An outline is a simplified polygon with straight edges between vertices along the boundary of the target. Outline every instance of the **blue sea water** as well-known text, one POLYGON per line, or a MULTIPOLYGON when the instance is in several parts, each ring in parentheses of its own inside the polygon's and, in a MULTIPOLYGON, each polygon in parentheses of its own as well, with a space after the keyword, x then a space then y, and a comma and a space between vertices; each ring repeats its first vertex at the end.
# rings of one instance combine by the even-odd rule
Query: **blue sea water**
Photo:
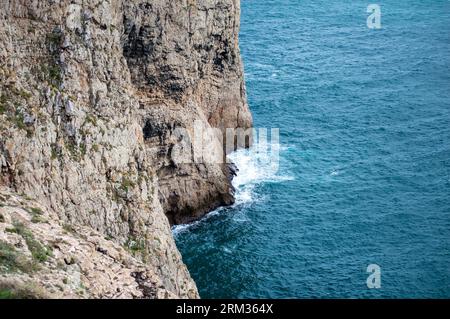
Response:
POLYGON ((450 0, 377 1, 381 6, 382 30, 370 30, 366 25, 368 1, 304 0, 242 0, 241 35, 240 45, 243 56, 248 96, 256 127, 280 128, 280 167, 277 172, 271 171, 266 160, 253 150, 236 152, 232 156, 241 171, 234 182, 237 189, 237 203, 232 207, 218 210, 194 225, 174 229, 177 244, 203 298, 379 298, 450 298, 450 0), (370 263, 381 266, 381 289, 368 289, 366 269, 370 263))

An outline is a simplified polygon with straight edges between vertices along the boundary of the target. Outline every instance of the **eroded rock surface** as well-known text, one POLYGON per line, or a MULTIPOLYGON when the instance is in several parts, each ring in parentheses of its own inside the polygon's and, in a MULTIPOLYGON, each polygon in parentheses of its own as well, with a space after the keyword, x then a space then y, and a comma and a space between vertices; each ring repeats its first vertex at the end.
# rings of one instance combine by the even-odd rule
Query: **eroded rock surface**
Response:
MULTIPOLYGON (((186 163, 173 152, 180 139, 176 132, 179 127, 192 134, 194 122, 199 120, 205 128, 251 127, 251 117, 247 105, 238 45, 239 1, 235 0, 73 1, 31 1, 5 0, 0 3, 0 232, 1 283, 5 287, 21 287, 30 282, 40 294, 52 297, 132 298, 199 297, 195 285, 182 261, 171 234, 170 224, 186 222, 198 218, 215 207, 233 203, 232 189, 226 164, 207 162, 186 163), (53 252, 35 268, 2 266, 7 255, 35 263, 30 246, 17 227, 53 252), (74 255, 74 263, 64 261, 69 251, 74 255), (31 208, 37 208, 42 214, 35 214, 31 208)), ((223 148, 219 138, 211 137, 207 146, 214 152, 223 148)))

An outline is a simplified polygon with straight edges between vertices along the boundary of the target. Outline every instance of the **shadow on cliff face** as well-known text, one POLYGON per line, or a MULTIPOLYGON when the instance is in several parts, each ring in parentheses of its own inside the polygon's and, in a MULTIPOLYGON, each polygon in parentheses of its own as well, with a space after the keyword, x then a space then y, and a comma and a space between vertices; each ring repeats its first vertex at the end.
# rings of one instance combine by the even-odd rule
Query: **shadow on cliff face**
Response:
POLYGON ((179 115, 175 116, 176 120, 167 122, 156 121, 156 117, 161 114, 160 110, 152 113, 146 113, 146 117, 143 123, 143 135, 146 147, 150 150, 151 157, 157 170, 159 189, 159 199, 171 225, 188 223, 197 220, 209 212, 221 206, 226 206, 234 204, 234 189, 231 182, 235 172, 233 165, 225 155, 239 147, 248 147, 251 142, 253 130, 241 130, 229 129, 225 135, 219 128, 212 128, 207 122, 195 120, 189 127, 184 120, 190 124, 191 118, 179 115))
MULTIPOLYGON (((180 143, 177 129, 182 128, 194 135, 195 122, 200 121, 205 128, 219 128, 223 135, 228 128, 241 128, 246 129, 252 127, 252 119, 247 103, 238 42, 239 24, 239 2, 228 0, 216 7, 213 0, 192 4, 186 7, 182 3, 174 2, 169 5, 164 1, 142 2, 137 6, 124 4, 122 46, 133 84, 139 91, 143 136, 152 156, 159 180, 159 197, 164 210, 171 224, 186 223, 197 219, 217 207, 234 203, 234 192, 231 182, 230 169, 225 154, 231 151, 223 141, 225 137, 211 138, 205 142, 205 154, 223 151, 219 161, 199 161, 194 154, 188 161, 175 154, 180 143)), ((238 147, 248 147, 251 142, 250 137, 241 144, 236 137, 229 137, 233 142, 232 151, 238 147)))

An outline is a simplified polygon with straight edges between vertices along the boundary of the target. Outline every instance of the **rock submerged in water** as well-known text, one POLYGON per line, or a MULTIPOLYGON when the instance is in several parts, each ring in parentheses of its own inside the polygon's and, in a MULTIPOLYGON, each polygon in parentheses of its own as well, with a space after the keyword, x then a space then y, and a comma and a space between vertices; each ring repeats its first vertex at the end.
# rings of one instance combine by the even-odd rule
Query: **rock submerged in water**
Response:
MULTIPOLYGON (((176 131, 181 127, 191 134, 196 120, 208 128, 249 128, 252 122, 246 99, 238 42, 240 1, 226 0, 209 0, 198 3, 134 0, 67 2, 40 1, 38 7, 29 2, 10 0, 0 3, 0 181, 0 255, 9 257, 0 259, 0 290, 17 297, 140 298, 197 298, 199 293, 182 260, 171 234, 170 225, 195 220, 216 207, 234 203, 231 180, 236 168, 224 163, 183 162, 174 156, 174 147, 179 141, 176 131)), ((224 147, 217 137, 207 143, 207 149, 216 150, 224 147)))
POLYGON ((235 163, 230 163, 228 164, 229 174, 229 180, 232 181, 235 176, 236 178, 238 171, 239 173, 239 170, 235 163))

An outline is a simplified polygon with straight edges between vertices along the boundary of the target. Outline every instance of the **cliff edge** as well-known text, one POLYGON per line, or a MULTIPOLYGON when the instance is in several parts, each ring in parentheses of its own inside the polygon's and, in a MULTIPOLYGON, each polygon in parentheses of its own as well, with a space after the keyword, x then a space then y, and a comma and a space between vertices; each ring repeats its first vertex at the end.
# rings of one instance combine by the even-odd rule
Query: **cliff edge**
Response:
MULTIPOLYGON (((0 293, 5 296, 67 298, 198 298, 198 293, 175 245, 169 225, 193 221, 218 206, 231 204, 234 200, 229 168, 225 163, 193 160, 187 161, 180 157, 180 129, 191 138, 199 124, 206 129, 251 128, 252 122, 246 99, 238 41, 240 5, 239 0, 108 0, 37 1, 6 0, 0 2, 0 293)), ((206 151, 220 152, 224 145, 217 135, 209 136, 206 151)))

